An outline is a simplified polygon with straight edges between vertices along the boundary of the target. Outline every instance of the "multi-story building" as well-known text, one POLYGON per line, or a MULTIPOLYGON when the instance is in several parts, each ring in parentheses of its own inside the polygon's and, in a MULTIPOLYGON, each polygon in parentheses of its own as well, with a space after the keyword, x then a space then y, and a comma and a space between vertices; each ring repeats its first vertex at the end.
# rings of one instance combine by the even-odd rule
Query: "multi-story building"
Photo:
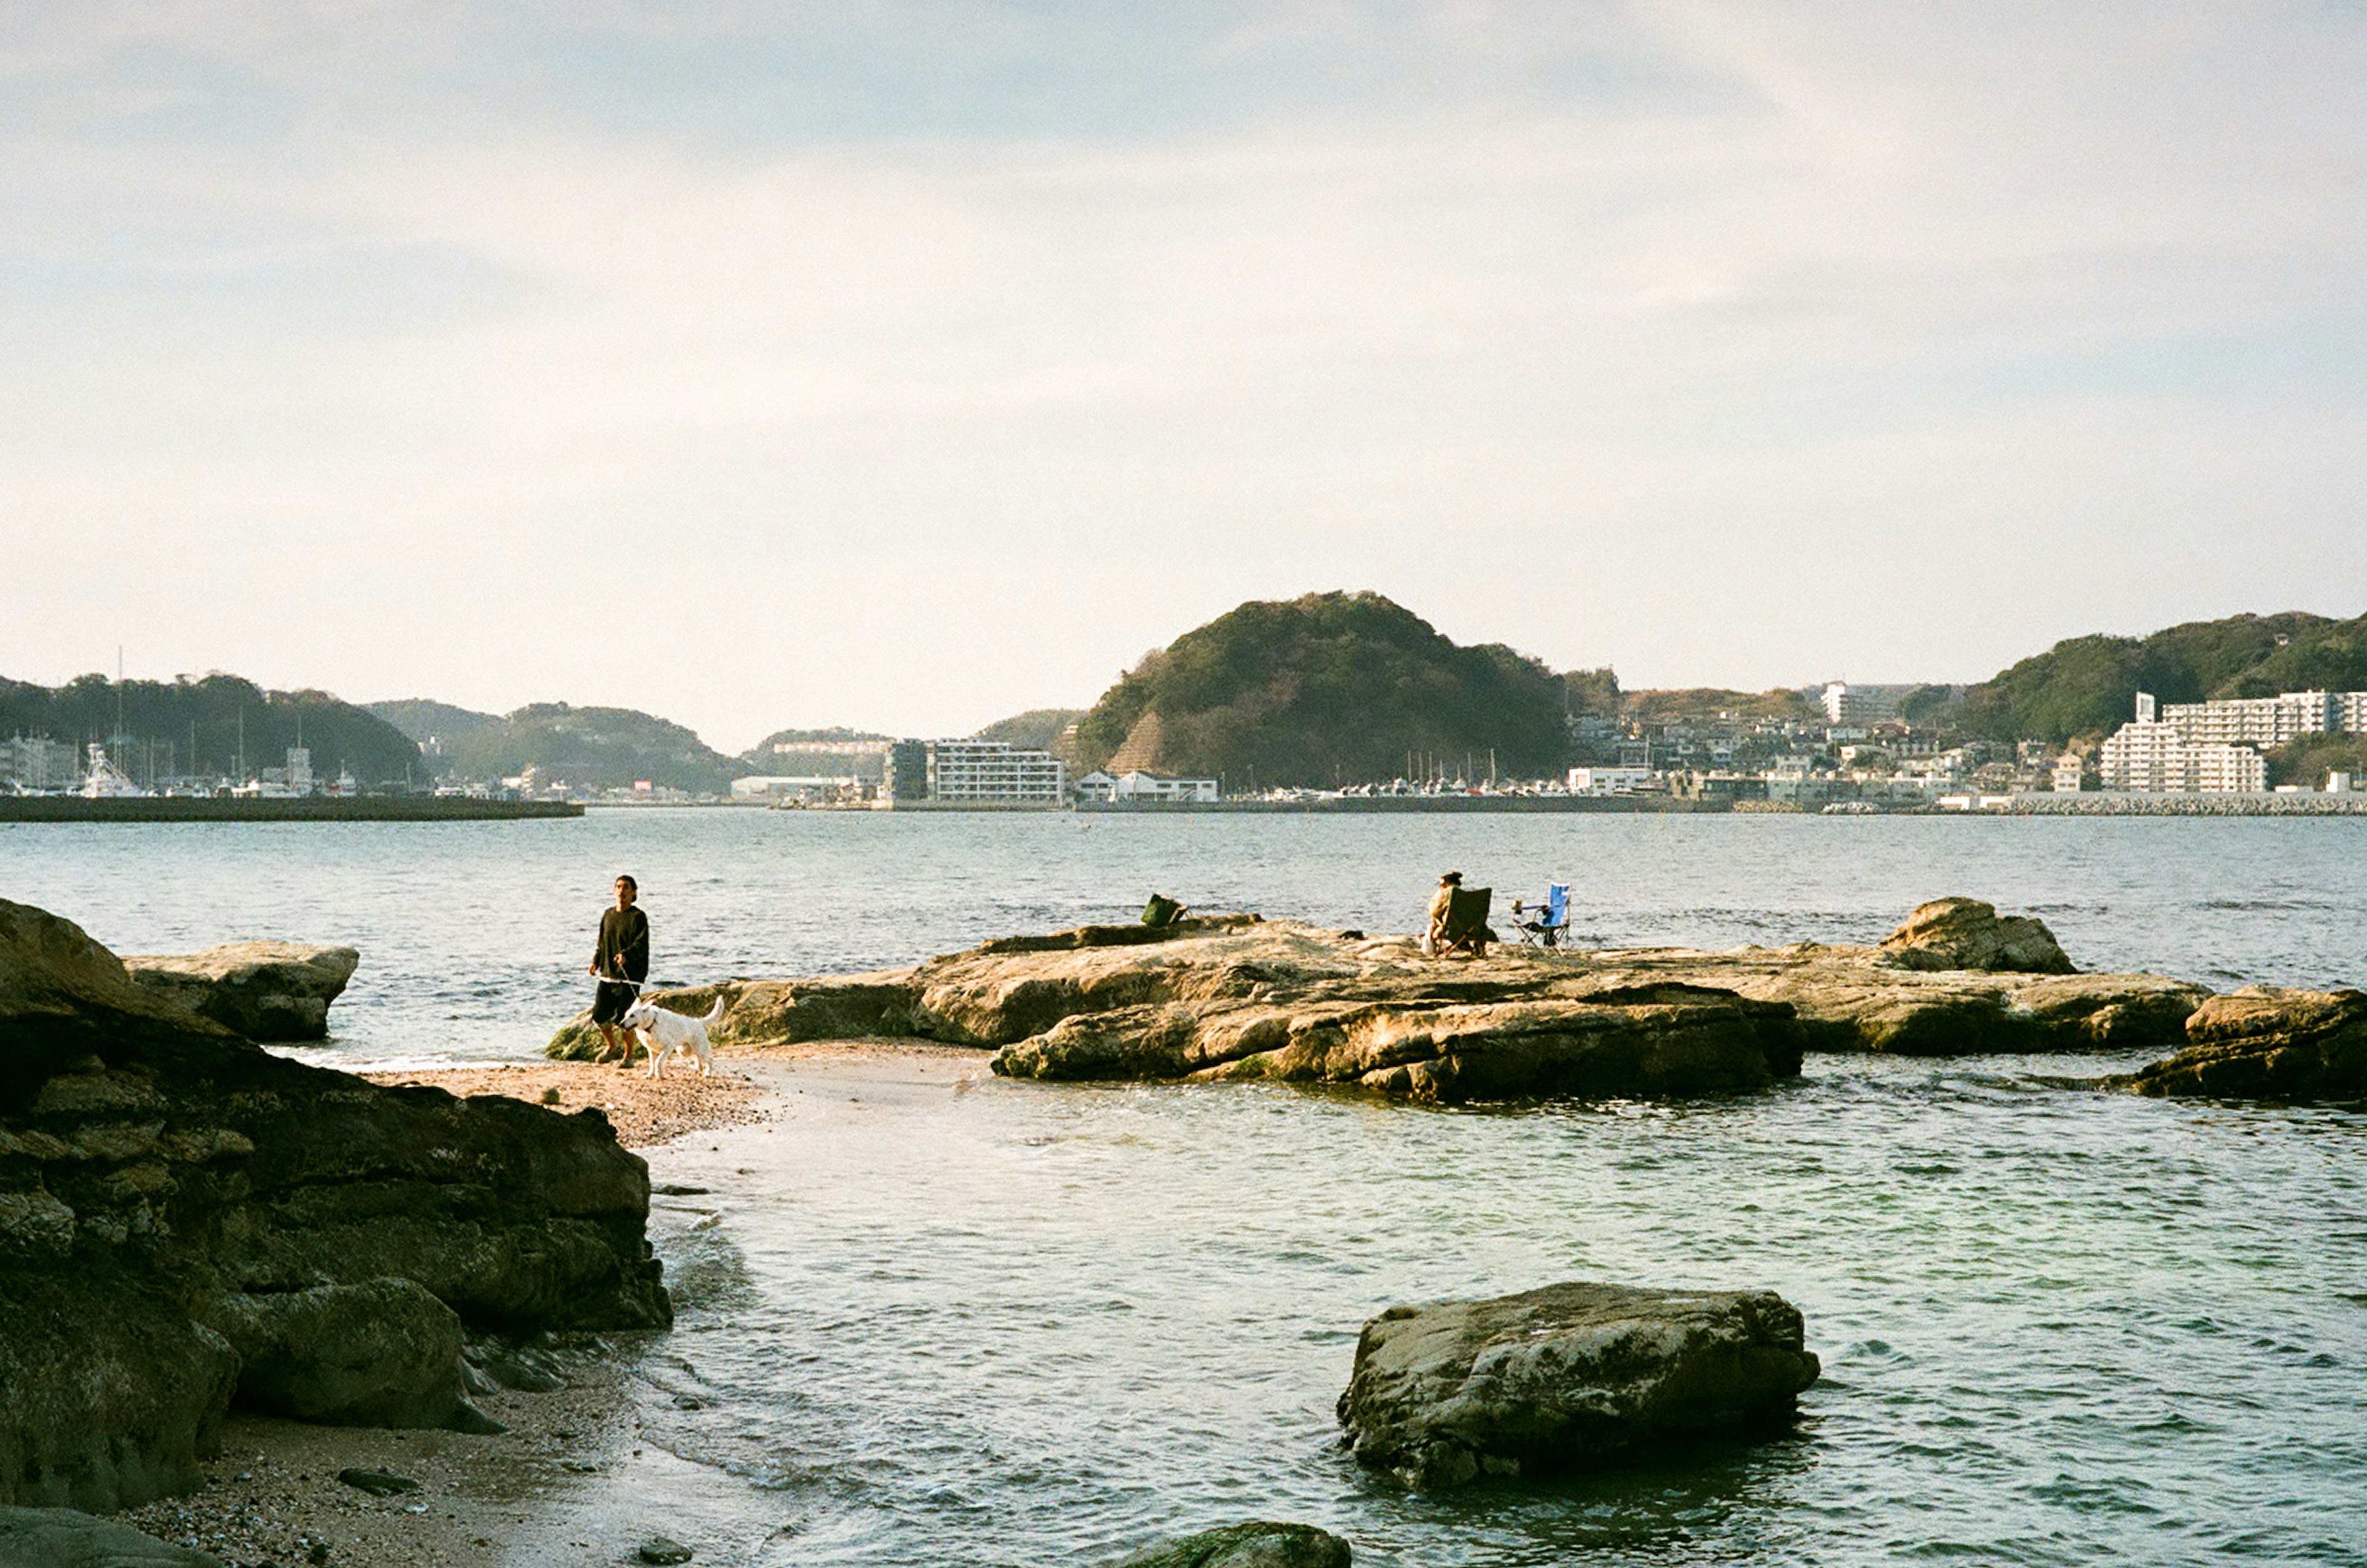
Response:
POLYGON ((2139 695, 2136 719, 2124 726, 2104 742, 2101 761, 2101 779, 2107 789, 2170 793, 2254 793, 2266 788, 2265 760, 2252 745, 2190 739, 2174 716, 2180 704, 2156 720, 2151 698, 2139 695))
POLYGON ((2176 726, 2154 718, 2152 698, 2140 694, 2137 718, 2105 739, 2099 769, 2106 789, 2157 792, 2187 790, 2187 742, 2176 726))
POLYGON ((2267 788, 2264 757, 2252 747, 2238 745, 2201 744, 2189 746, 2190 790, 2198 793, 2259 793, 2267 788))
POLYGON ((2066 750, 2055 761, 2052 773, 2052 790, 2056 793, 2078 793, 2082 787, 2084 767, 2082 756, 2075 751, 2066 750))
POLYGON ((1069 792, 1065 764, 1046 751, 1017 749, 1003 741, 961 740, 899 741, 889 749, 881 799, 887 806, 920 804, 978 807, 1057 807, 1065 803, 1069 792))
POLYGON ((2246 745, 2271 750, 2303 736, 2340 728, 2341 699, 2320 690, 2248 699, 2216 699, 2203 702, 2169 705, 2162 710, 2162 721, 2177 729, 2185 739, 2197 744, 2246 745))
POLYGON ((74 782, 75 771, 72 749, 44 737, 28 737, 18 734, 0 743, 0 782, 27 790, 63 789, 74 782))

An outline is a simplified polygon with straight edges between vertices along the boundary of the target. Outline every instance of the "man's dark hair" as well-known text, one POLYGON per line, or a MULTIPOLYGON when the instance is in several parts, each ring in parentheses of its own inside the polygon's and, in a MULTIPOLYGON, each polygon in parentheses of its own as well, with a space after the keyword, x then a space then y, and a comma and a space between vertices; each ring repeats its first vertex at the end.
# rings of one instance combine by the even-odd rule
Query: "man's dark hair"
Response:
POLYGON ((638 885, 636 880, 630 874, 621 874, 616 880, 638 893, 638 885))
POLYGON ((1459 886, 1463 879, 1463 874, 1459 871, 1451 871, 1442 874, 1441 882, 1459 886))

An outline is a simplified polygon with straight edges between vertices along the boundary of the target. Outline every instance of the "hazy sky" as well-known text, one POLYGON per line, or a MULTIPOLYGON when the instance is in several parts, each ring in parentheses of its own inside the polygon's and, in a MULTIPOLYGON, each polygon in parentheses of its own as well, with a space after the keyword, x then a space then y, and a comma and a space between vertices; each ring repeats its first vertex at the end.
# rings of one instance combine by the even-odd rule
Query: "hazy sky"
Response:
POLYGON ((731 750, 787 724, 956 734, 1023 706, 1087 704, 1142 652, 1247 598, 1376 588, 1461 640, 1505 640, 1562 667, 1614 663, 1627 685, 1976 679, 2059 637, 2257 609, 2359 614, 2367 593, 2367 4, 1192 4, 166 3, 0 1, 0 674, 54 681, 125 659, 135 676, 223 669, 362 699, 422 694, 491 710, 551 698, 657 710, 731 750))

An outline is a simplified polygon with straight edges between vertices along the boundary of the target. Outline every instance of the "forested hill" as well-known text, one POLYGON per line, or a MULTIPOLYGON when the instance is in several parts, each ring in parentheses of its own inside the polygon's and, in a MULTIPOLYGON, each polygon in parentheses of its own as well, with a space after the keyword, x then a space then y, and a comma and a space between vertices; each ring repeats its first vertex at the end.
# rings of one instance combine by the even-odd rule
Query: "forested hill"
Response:
POLYGON ((432 741, 441 744, 504 723, 499 715, 481 713, 430 699, 407 699, 375 702, 363 705, 372 713, 388 721, 410 738, 425 745, 432 741))
POLYGON ((722 793, 747 767, 712 750, 693 730, 636 710, 552 703, 523 706, 491 726, 443 739, 443 769, 450 776, 477 781, 513 777, 534 766, 539 783, 598 789, 628 787, 640 781, 697 793, 722 793))
POLYGON ((57 689, 0 679, 0 735, 44 736, 74 748, 123 734, 129 740, 112 747, 113 759, 141 782, 179 776, 232 777, 238 774, 243 755, 246 773, 281 765, 300 734, 318 778, 334 779, 342 768, 369 785, 425 778, 418 747, 398 728, 364 709, 320 691, 269 692, 241 677, 213 672, 201 678, 115 682, 99 674, 84 675, 57 689))
POLYGON ((2153 693, 2165 703, 2270 695, 2291 690, 2367 690, 2367 615, 2344 622, 2301 612, 2183 624, 2143 637, 2090 636, 2061 641, 2047 652, 2022 661, 1967 692, 1958 721, 1969 731, 2004 740, 2040 737, 2056 742, 2108 733, 2130 718, 2137 692, 2153 693))
POLYGON ((1562 766, 1568 748, 1563 681, 1542 664, 1502 645, 1457 646, 1416 615, 1379 594, 1329 592, 1287 602, 1251 602, 1184 636, 1123 677, 1079 723, 1075 758, 1081 770, 1117 763, 1175 775, 1221 777, 1229 790, 1385 781, 1407 773, 1410 756, 1437 759, 1453 773, 1470 764, 1484 774, 1491 750, 1501 776, 1538 776, 1562 766))

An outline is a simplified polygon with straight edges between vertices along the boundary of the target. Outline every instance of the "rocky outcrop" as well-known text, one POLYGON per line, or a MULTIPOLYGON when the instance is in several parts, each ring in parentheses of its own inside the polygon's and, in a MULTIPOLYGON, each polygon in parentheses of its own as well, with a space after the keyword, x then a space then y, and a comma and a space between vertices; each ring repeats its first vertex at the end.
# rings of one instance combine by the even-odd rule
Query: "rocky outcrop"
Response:
POLYGON ((219 946, 190 955, 136 955, 122 960, 130 979, 143 988, 256 1041, 279 1042, 325 1038, 329 1006, 342 992, 359 963, 358 951, 347 946, 312 946, 281 942, 250 941, 219 946))
MULTIPOLYGON (((751 982, 719 988, 730 1005, 715 1036, 719 1043, 764 1044, 857 1034, 890 1034, 1000 1048, 992 1067, 1005 1076, 1057 1079, 1252 1078, 1351 1084, 1423 1100, 1567 1092, 1601 1097, 1670 1097, 1750 1090, 1798 1072, 1803 1035, 1787 1004, 1750 1000, 1723 988, 1662 982, 1603 987, 1570 964, 1530 962, 1510 953, 1472 964, 1428 960, 1407 940, 1365 941, 1292 922, 1223 916, 1165 927, 1101 927, 995 942, 908 970, 815 982, 751 982)), ((711 1004, 718 988, 664 994, 661 1004, 685 1010, 711 1004)), ((573 1053, 588 1022, 579 1020, 552 1043, 553 1054, 573 1053)))
POLYGON ((1948 897, 1922 904, 1879 945, 1890 963, 1901 968, 2068 975, 2076 968, 2044 922, 2030 917, 1999 917, 1992 905, 1966 897, 1948 897))
POLYGON ((648 1174, 595 1111, 565 1116, 499 1096, 459 1100, 437 1089, 391 1089, 286 1060, 131 982, 118 960, 70 922, 23 905, 0 905, 0 1501, 112 1509, 188 1486, 231 1398, 347 1419, 427 1419, 459 1359, 443 1334, 406 1366, 394 1341, 420 1335, 430 1306, 481 1332, 661 1325, 671 1311, 645 1240, 648 1174), (359 1359, 375 1333, 390 1361, 373 1371, 359 1359))
POLYGON ((2116 1086, 2151 1096, 2259 1099, 2298 1102, 2367 1102, 2367 995, 2354 989, 2322 991, 2265 987, 2249 987, 2205 1000, 2186 1021, 2187 1048, 2129 1077, 2114 1080, 2116 1086))
POLYGON ((326 1285, 298 1291, 232 1294, 211 1304, 208 1322, 241 1358, 236 1396, 245 1407, 296 1419, 329 1425, 494 1431, 501 1428, 470 1405, 464 1396, 462 1325, 457 1314, 424 1288, 406 1279, 386 1278, 352 1285, 326 1285))
POLYGON ((72 1509, 0 1506, 0 1563, 11 1568, 225 1568, 219 1557, 195 1549, 168 1544, 124 1525, 72 1509))
POLYGON ((1672 1292, 1578 1281, 1490 1300, 1393 1307, 1365 1325, 1338 1415, 1357 1460, 1421 1490, 1451 1487, 1480 1476, 1567 1472, 1643 1457, 1679 1443, 1778 1427, 1794 1415, 1796 1396, 1819 1375, 1818 1358, 1805 1349, 1801 1314, 1771 1292, 1672 1292))
POLYGON ((1195 1533, 1124 1559, 1113 1568, 1351 1568, 1353 1554, 1347 1541, 1314 1527, 1289 1523, 1252 1522, 1195 1533))
MULTIPOLYGON (((1931 969, 1932 953, 1986 964, 2046 964, 2062 955, 2043 926, 1959 898, 1925 906, 1901 931, 1913 938, 1901 947, 1797 946, 1712 952, 1685 949, 1540 950, 1497 946, 1480 961, 1428 959, 1407 937, 1373 938, 1247 915, 1188 920, 1169 928, 1111 926, 1001 940, 907 969, 816 980, 762 980, 659 994, 659 1004, 700 1014, 720 996, 729 1006, 716 1043, 757 1047, 825 1038, 900 1036, 995 1048, 998 1073, 1037 1078, 1260 1078, 1349 1084, 1423 1100, 1548 1093, 1658 1098, 1747 1090, 1796 1074, 1803 1048, 1938 1055, 2128 1048, 2176 1041, 2205 987, 2155 976, 2031 973, 2013 968, 1931 969)), ((596 1053, 599 1037, 582 1015, 552 1039, 553 1056, 596 1053)))

